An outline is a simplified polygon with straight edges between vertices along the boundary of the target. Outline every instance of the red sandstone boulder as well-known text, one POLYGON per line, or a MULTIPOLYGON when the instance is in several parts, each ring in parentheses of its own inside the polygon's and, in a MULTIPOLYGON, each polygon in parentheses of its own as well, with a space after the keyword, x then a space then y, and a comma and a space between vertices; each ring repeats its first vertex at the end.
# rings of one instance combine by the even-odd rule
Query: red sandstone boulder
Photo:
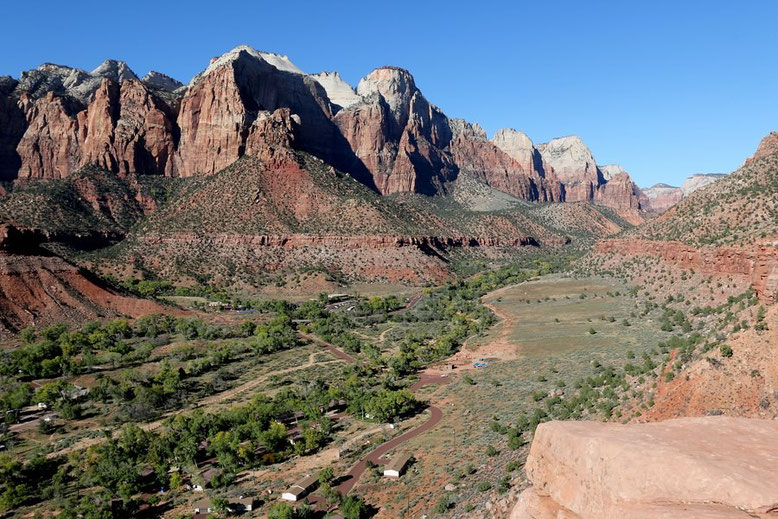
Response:
POLYGON ((511 518, 578 517, 582 519, 692 517, 765 517, 778 509, 778 472, 774 469, 778 461, 778 423, 774 421, 723 417, 677 419, 659 423, 626 425, 589 422, 551 422, 538 426, 525 469, 533 487, 524 492, 511 518))

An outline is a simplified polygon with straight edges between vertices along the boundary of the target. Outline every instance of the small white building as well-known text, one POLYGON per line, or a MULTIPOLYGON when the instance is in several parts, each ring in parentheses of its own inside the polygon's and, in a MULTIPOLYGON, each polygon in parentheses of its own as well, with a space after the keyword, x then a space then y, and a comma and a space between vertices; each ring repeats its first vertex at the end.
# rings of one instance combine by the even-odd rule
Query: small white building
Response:
POLYGON ((196 502, 193 506, 195 514, 209 514, 213 512, 213 507, 212 503, 210 499, 202 499, 196 502))
POLYGON ((281 498, 286 501, 295 502, 303 498, 315 488, 318 482, 318 478, 314 475, 309 474, 294 484, 286 491, 282 494, 281 498))
POLYGON ((410 454, 397 454, 384 468, 383 475, 386 477, 395 478, 399 478, 402 474, 407 466, 411 458, 410 454))

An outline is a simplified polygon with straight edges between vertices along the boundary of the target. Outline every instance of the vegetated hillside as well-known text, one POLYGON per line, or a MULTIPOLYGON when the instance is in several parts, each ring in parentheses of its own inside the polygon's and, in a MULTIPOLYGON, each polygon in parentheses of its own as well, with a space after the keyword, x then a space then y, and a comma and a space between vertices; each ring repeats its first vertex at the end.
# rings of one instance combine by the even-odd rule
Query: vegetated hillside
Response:
POLYGON ((15 183, 6 196, 0 198, 0 220, 13 222, 18 225, 38 230, 55 240, 65 241, 98 236, 115 238, 125 233, 133 224, 166 200, 170 193, 171 188, 179 184, 180 180, 149 176, 123 178, 95 167, 88 167, 64 179, 28 180, 15 183))
POLYGON ((631 239, 656 240, 677 240, 693 246, 713 245, 718 246, 738 244, 751 244, 758 240, 776 235, 778 228, 778 154, 774 153, 749 162, 734 173, 696 192, 684 199, 661 216, 643 225, 625 232, 620 237, 631 239))
MULTIPOLYGON (((500 209, 472 211, 454 196, 430 197, 406 193, 383 197, 317 158, 303 152, 277 147, 261 152, 262 159, 248 155, 213 176, 192 179, 170 203, 133 228, 126 241, 89 259, 92 266, 117 275, 129 275, 123 266, 132 265, 132 275, 145 274, 177 280, 253 286, 277 281, 284 273, 315 269, 357 279, 410 282, 437 282, 450 278, 448 251, 466 248, 485 258, 506 258, 521 252, 525 246, 560 246, 570 241, 563 224, 553 226, 542 223, 554 212, 583 214, 595 222, 587 236, 598 236, 621 229, 614 221, 606 222, 605 209, 594 209, 588 204, 576 204, 567 209, 546 209, 539 218, 532 215, 540 206, 516 200, 505 200, 500 209)), ((459 200, 471 199, 492 188, 482 185, 458 188, 459 200)))

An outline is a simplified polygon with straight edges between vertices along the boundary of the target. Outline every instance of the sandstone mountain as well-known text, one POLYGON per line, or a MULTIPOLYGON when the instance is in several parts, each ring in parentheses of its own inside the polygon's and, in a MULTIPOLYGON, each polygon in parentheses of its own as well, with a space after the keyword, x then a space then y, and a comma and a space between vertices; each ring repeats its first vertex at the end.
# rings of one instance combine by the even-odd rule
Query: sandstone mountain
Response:
POLYGON ((695 174, 685 180, 681 187, 677 187, 662 183, 655 184, 649 188, 640 189, 647 199, 644 209, 660 213, 665 211, 695 191, 704 187, 726 176, 725 174, 695 174))
POLYGON ((137 273, 223 285, 254 286, 283 278, 284 274, 307 268, 321 269, 345 279, 377 280, 416 283, 440 282, 452 276, 450 261, 460 255, 496 259, 521 254, 526 246, 559 247, 575 238, 578 245, 589 236, 602 236, 622 228, 617 218, 590 204, 536 205, 496 190, 476 177, 465 173, 450 187, 452 196, 428 198, 408 192, 384 197, 311 154, 292 148, 299 126, 287 108, 260 114, 255 122, 257 141, 248 141, 245 156, 216 174, 189 178, 185 187, 165 206, 138 223, 95 267, 110 273, 129 264, 137 273))
POLYGON ((474 174, 489 185, 522 199, 542 201, 590 201, 619 210, 633 211, 640 207, 639 193, 626 174, 602 174, 587 147, 576 137, 559 138, 536 148, 525 134, 511 130, 500 130, 491 141, 477 125, 450 119, 425 98, 408 71, 394 67, 380 67, 363 78, 355 90, 335 73, 305 74, 286 57, 241 46, 215 59, 186 86, 158 72, 150 72, 140 80, 122 61, 108 60, 91 72, 48 63, 22 74, 19 80, 4 77, 0 82, 0 176, 8 181, 17 178, 63 178, 92 163, 119 175, 146 174, 182 177, 213 174, 244 156, 258 112, 287 108, 302 121, 294 146, 344 171, 380 194, 405 193, 442 194, 461 172, 474 174))

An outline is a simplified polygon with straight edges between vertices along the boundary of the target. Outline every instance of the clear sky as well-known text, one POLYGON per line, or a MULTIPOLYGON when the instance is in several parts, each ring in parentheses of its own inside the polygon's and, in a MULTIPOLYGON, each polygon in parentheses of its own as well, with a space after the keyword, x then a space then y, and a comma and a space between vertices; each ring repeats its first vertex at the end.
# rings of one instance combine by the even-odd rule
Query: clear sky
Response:
POLYGON ((761 137, 778 126, 778 1, 570 1, 539 2, 507 1, 409 1, 375 2, 247 1, 172 2, 139 0, 119 2, 8 2, 3 7, 4 22, 0 34, 0 74, 18 77, 20 72, 48 61, 91 70, 106 58, 124 59, 139 76, 156 69, 186 82, 212 58, 243 42, 261 50, 287 54, 304 71, 338 70, 352 85, 378 65, 395 65, 410 69, 425 96, 449 115, 480 123, 490 135, 501 126, 524 130, 536 142, 578 133, 592 150, 599 164, 621 163, 643 187, 661 181, 677 185, 691 173, 732 171, 755 149, 761 137))

